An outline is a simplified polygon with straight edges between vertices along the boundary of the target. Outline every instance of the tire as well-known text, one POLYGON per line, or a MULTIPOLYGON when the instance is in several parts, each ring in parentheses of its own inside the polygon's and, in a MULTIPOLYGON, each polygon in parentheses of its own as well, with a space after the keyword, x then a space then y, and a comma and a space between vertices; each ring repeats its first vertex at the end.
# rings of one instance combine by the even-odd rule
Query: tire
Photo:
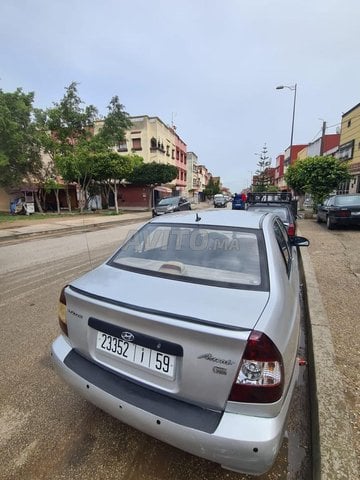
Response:
POLYGON ((330 230, 334 230, 335 226, 334 222, 333 222, 329 216, 328 216, 326 220, 326 224, 328 229, 330 230))
POLYGON ((318 223, 321 223, 322 221, 319 216, 320 215, 317 215, 316 220, 318 223))

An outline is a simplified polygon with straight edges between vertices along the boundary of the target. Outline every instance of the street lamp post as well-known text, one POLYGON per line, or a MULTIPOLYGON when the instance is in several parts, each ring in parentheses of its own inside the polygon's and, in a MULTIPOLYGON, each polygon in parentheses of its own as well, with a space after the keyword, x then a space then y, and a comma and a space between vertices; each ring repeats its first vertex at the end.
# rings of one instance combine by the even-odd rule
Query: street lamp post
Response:
POLYGON ((290 146, 290 162, 288 163, 291 163, 292 155, 293 144, 294 124, 295 117, 296 99, 297 89, 297 85, 296 83, 293 85, 280 85, 275 88, 279 90, 286 88, 292 90, 290 91, 294 91, 293 107, 292 116, 291 135, 290 146))

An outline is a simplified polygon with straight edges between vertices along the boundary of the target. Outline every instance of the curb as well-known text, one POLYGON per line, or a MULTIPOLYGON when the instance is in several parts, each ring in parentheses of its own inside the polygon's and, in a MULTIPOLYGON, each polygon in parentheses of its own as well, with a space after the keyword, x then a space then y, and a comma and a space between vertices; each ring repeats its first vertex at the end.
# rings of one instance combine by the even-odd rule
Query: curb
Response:
POLYGON ((309 371, 311 414, 313 480, 356 480, 360 479, 356 453, 352 437, 350 418, 345 399, 342 379, 334 360, 335 354, 331 333, 326 312, 319 293, 319 288, 309 253, 303 248, 301 254, 304 276, 304 293, 307 312, 309 371))
POLYGON ((139 222, 140 221, 148 221, 151 217, 147 212, 146 216, 141 214, 135 218, 118 218, 110 221, 102 222, 93 222, 80 225, 66 226, 57 226, 57 228, 53 228, 29 232, 20 231, 23 227, 14 228, 9 234, 0 237, 0 244, 19 239, 27 239, 46 236, 46 237, 57 236, 60 234, 64 234, 92 231, 103 228, 110 228, 117 224, 122 224, 126 225, 139 222))

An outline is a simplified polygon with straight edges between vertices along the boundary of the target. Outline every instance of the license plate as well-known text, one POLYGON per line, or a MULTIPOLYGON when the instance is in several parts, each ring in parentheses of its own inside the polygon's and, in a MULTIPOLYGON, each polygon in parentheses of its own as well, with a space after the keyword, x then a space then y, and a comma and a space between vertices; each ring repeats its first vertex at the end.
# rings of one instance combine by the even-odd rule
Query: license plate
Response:
POLYGON ((101 351, 119 359, 138 366, 144 367, 159 375, 168 377, 173 379, 174 375, 176 360, 175 356, 156 351, 121 339, 102 332, 97 332, 96 348, 101 351))

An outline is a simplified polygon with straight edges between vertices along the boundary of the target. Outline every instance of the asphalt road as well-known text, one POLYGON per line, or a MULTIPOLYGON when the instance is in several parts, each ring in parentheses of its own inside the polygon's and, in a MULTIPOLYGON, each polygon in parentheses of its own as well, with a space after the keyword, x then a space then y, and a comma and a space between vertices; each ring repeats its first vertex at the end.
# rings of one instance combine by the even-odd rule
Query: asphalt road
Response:
MULTIPOLYGON (((209 480, 239 480, 251 477, 222 470, 220 466, 188 454, 153 439, 119 422, 96 408, 77 395, 56 376, 51 363, 50 345, 59 332, 57 321, 57 306, 59 291, 63 285, 106 259, 134 225, 115 227, 105 230, 52 238, 35 239, 12 245, 0 246, 0 293, 1 321, 0 352, 1 367, 0 372, 0 444, 1 460, 0 479, 15 480, 71 479, 166 480, 204 479, 209 480)), ((308 418, 307 367, 301 367, 299 383, 296 389, 286 435, 278 459, 272 470, 259 479, 307 480, 311 478, 308 418)), ((303 341, 301 355, 306 358, 306 349, 303 341)))

